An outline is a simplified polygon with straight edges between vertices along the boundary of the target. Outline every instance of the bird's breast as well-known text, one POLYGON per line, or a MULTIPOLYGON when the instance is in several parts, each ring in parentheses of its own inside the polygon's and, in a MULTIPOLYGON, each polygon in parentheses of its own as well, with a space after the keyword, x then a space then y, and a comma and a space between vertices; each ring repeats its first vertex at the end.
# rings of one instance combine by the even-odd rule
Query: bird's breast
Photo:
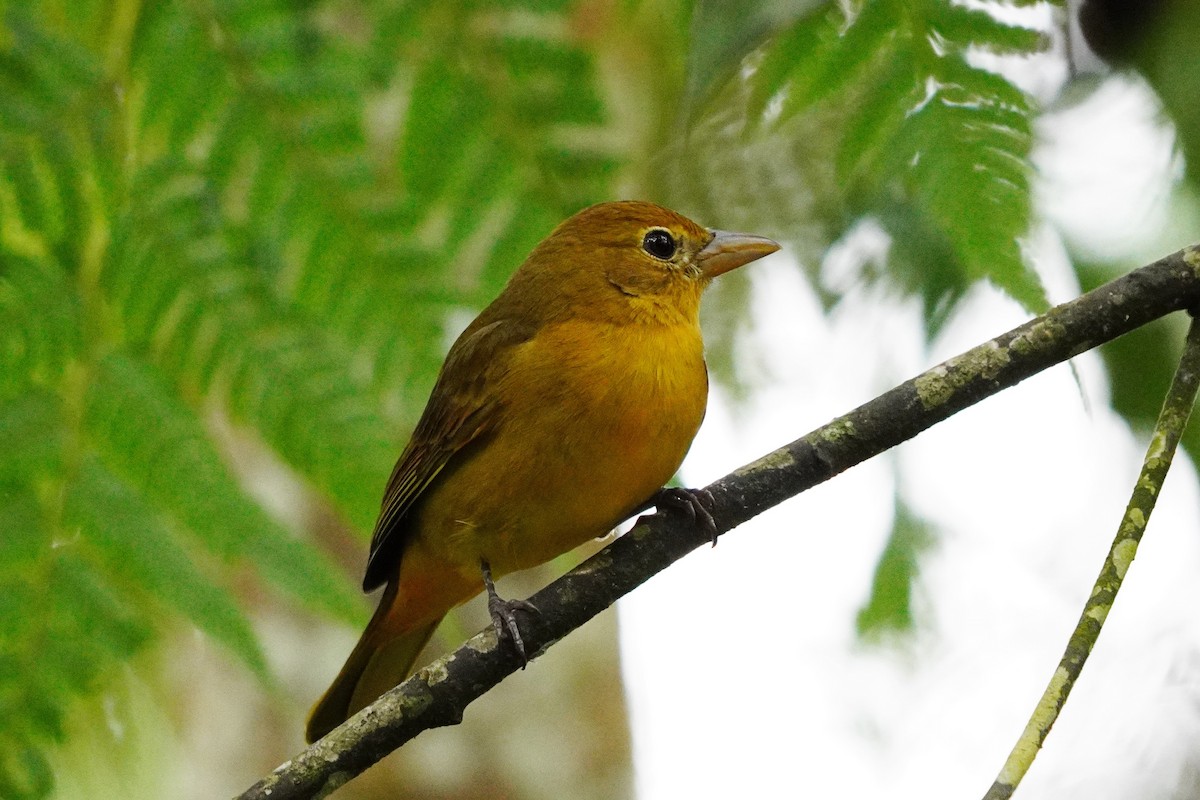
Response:
POLYGON ((507 404, 522 411, 511 416, 515 420, 553 419, 555 429, 577 448, 614 450, 640 461, 653 460, 653 453, 665 451, 681 461, 703 418, 707 399, 707 375, 699 329, 694 325, 600 325, 580 322, 561 324, 542 332, 525 346, 510 373, 515 382, 506 387, 507 404))
POLYGON ((609 531, 669 480, 680 465, 703 419, 707 395, 707 376, 699 330, 696 325, 600 325, 579 321, 547 327, 516 350, 499 386, 503 418, 487 443, 456 470, 456 495, 439 492, 437 502, 457 525, 454 540, 462 559, 487 557, 498 571, 507 572, 541 563, 609 531), (473 486, 487 487, 486 492, 474 492, 473 486))

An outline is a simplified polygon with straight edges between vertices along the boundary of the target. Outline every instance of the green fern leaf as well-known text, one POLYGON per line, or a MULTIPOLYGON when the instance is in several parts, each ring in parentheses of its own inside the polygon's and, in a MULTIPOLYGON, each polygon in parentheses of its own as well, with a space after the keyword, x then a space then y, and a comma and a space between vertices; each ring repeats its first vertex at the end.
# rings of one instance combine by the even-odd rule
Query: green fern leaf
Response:
POLYGON ((848 193, 860 212, 865 212, 873 199, 858 194, 870 182, 869 175, 879 172, 879 165, 891 149, 891 137, 921 100, 921 88, 916 85, 913 78, 916 67, 910 53, 899 51, 872 79, 862 95, 860 104, 848 121, 835 160, 836 171, 847 181, 848 193))
POLYGON ((0 250, 0 398, 16 396, 32 384, 55 385, 60 381, 69 364, 82 347, 79 300, 62 273, 52 262, 15 256, 0 250))
POLYGON ((6 455, 0 462, 0 483, 37 481, 61 474, 64 467, 65 449, 61 404, 58 397, 43 390, 36 390, 0 403, 0 451, 6 455))
POLYGON ((315 609, 356 623, 362 608, 356 592, 338 578, 338 569, 315 549, 289 535, 243 493, 193 413, 177 401, 164 384, 142 366, 126 358, 111 356, 100 365, 90 390, 85 424, 110 468, 116 470, 162 511, 170 515, 209 552, 231 564, 250 558, 267 579, 315 609))
POLYGON ((0 8, 0 446, 18 452, 0 470, 0 796, 51 792, 45 749, 64 738, 73 704, 108 690, 115 672, 184 618, 264 676, 266 666, 245 614, 252 600, 229 591, 249 574, 322 613, 359 622, 363 604, 329 559, 273 521, 241 487, 204 420, 214 410, 271 448, 365 535, 374 520, 383 483, 434 377, 456 317, 491 298, 531 246, 568 212, 610 196, 620 157, 604 144, 605 113, 588 47, 575 39, 565 3, 513 2, 503 9, 473 4, 364 4, 362 27, 332 23, 321 8, 282 2, 215 2, 139 5, 136 17, 114 18, 103 3, 83 3, 69 15, 50 13, 59 3, 0 8))
POLYGON ((975 47, 999 54, 1012 55, 1026 55, 1046 50, 1049 45, 1049 38, 1042 32, 1004 22, 982 9, 969 7, 955 3, 934 3, 929 6, 930 10, 928 21, 931 33, 945 43, 961 51, 969 47, 975 47))
POLYGON ((857 615, 856 626, 859 637, 868 640, 878 640, 890 634, 911 633, 914 627, 912 594, 919 572, 919 557, 935 543, 935 537, 926 522, 914 514, 903 501, 897 499, 892 532, 876 566, 869 597, 857 615))
POLYGON ((260 676, 267 676, 266 662, 248 622, 229 593, 212 582, 195 563, 175 531, 131 487, 92 458, 85 461, 67 489, 64 517, 67 524, 79 526, 80 535, 76 546, 101 569, 107 580, 135 603, 153 608, 169 608, 188 619, 219 641, 260 676))
POLYGON ((1001 76, 970 64, 967 51, 978 48, 1006 54, 1031 54, 1046 47, 1043 34, 999 21, 985 10, 967 8, 947 0, 923 0, 915 5, 891 0, 863 0, 836 33, 838 11, 802 23, 778 42, 765 58, 765 86, 756 90, 752 114, 764 107, 765 95, 783 95, 783 119, 821 104, 840 103, 850 111, 842 114, 836 163, 849 207, 857 216, 871 216, 881 222, 893 238, 894 279, 925 294, 928 328, 934 329, 952 303, 973 281, 988 280, 1034 311, 1047 308, 1046 296, 1035 273, 1024 262, 1020 241, 1027 233, 1032 212, 1030 197, 1031 102, 1025 94, 1001 76), (918 236, 942 281, 914 280, 901 262, 920 257, 918 236), (787 73, 788 52, 795 53, 796 71, 787 73))
MULTIPOLYGON (((0 512, 0 523, 8 533, 19 532, 18 536, 4 537, 36 543, 28 560, 10 561, 11 551, 0 553, 0 668, 7 677, 0 687, 0 753, 25 753, 21 761, 0 760, 0 787, 27 786, 28 795, 4 792, 3 796, 46 796, 53 781, 40 774, 30 789, 29 770, 45 767, 42 749, 64 739, 66 710, 75 699, 102 690, 109 675, 151 640, 152 631, 144 616, 99 579, 95 565, 86 562, 72 546, 51 548, 35 497, 28 495, 25 503, 6 502, 0 512), (22 507, 29 513, 25 519, 15 519, 13 507, 22 507)), ((0 495, 11 501, 12 495, 0 488, 0 495)))
POLYGON ((50 796, 54 787, 53 771, 44 755, 36 748, 24 745, 19 741, 0 739, 0 796, 14 800, 36 800, 50 796))

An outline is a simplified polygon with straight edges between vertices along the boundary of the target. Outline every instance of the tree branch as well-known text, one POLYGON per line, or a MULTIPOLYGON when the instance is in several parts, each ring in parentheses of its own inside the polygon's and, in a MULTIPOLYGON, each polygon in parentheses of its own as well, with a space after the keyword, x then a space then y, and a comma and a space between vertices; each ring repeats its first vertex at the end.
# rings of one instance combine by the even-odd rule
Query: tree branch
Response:
MULTIPOLYGON (((1166 314, 1200 304, 1200 248, 1197 244, 1111 282, 936 367, 706 487, 714 496, 713 516, 722 534, 768 509, 913 436, 957 412, 1036 373, 1115 338, 1166 314)), ((501 645, 490 626, 451 654, 429 665, 246 791, 239 800, 287 799, 323 797, 422 731, 459 722, 466 707, 520 666, 511 647, 501 645)), ((660 514, 640 519, 634 529, 529 599, 543 612, 522 625, 527 651, 537 655, 679 558, 710 541, 708 532, 681 517, 660 514)))

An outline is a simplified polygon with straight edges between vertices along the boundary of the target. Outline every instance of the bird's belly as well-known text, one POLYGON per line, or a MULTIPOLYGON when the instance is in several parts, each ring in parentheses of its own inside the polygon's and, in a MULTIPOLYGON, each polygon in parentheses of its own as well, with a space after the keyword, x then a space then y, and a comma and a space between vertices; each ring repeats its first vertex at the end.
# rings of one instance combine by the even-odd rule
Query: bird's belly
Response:
POLYGON ((670 479, 682 459, 686 447, 664 445, 662 441, 644 440, 642 447, 614 447, 592 446, 576 442, 570 457, 543 449, 541 455, 523 468, 511 468, 515 490, 507 503, 489 519, 480 519, 478 545, 503 574, 543 563, 611 530, 670 479))
POLYGON ((425 545, 463 570, 474 570, 484 557, 499 575, 540 564, 610 531, 671 478, 680 465, 703 418, 707 393, 707 376, 699 346, 670 354, 666 365, 647 361, 617 369, 603 363, 550 376, 526 375, 522 391, 511 398, 504 425, 452 467, 453 480, 438 481, 420 508, 418 529, 425 545))

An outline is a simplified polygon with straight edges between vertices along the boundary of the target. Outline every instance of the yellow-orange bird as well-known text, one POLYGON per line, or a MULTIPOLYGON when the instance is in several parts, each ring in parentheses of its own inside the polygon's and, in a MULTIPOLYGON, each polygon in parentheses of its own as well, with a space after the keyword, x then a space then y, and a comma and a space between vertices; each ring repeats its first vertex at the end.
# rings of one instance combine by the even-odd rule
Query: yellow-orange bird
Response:
POLYGON ((369 554, 363 589, 386 586, 374 615, 335 681, 313 709, 306 738, 313 742, 408 676, 419 653, 444 615, 485 588, 497 630, 508 630, 521 648, 513 611, 529 605, 496 597, 491 578, 543 563, 609 531, 632 514, 665 499, 659 492, 679 467, 705 415, 708 382, 698 315, 701 294, 712 278, 777 250, 778 244, 762 237, 707 229, 664 207, 630 200, 592 206, 567 219, 534 249, 500 294, 461 334, 446 358, 421 419, 389 478, 369 554))

